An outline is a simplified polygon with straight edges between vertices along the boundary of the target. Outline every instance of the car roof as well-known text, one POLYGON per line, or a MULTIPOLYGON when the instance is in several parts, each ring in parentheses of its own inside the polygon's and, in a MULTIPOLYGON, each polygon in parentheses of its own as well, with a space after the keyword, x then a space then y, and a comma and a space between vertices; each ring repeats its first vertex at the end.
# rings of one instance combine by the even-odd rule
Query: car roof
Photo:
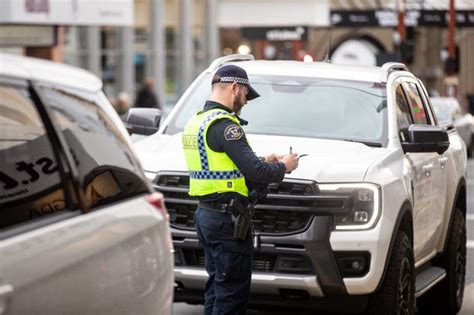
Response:
POLYGON ((64 86, 68 86, 95 92, 102 88, 102 83, 100 79, 89 71, 72 66, 41 59, 10 54, 0 53, 0 76, 5 76, 28 80, 41 81, 64 86))
MULTIPOLYGON (((254 61, 245 61, 226 63, 237 65, 243 68, 251 75, 271 75, 288 76, 311 77, 315 77, 341 79, 370 82, 381 82, 381 77, 382 71, 381 67, 369 66, 338 65, 325 62, 307 62, 283 60, 274 61, 260 60, 254 61)), ((212 72, 210 68, 208 72, 212 72)))

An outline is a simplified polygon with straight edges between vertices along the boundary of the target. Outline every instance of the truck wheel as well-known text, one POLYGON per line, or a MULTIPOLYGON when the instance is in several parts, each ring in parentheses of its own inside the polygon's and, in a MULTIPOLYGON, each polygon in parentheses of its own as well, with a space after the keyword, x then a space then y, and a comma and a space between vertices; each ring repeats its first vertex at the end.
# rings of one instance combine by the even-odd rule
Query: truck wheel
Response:
POLYGON ((388 267, 382 284, 380 288, 370 299, 367 313, 373 315, 410 315, 414 314, 415 298, 414 292, 415 288, 414 255, 411 240, 405 232, 398 231, 392 253, 389 259, 388 267))
POLYGON ((420 311, 424 314, 438 314, 453 315, 458 313, 462 306, 464 290, 466 266, 466 228, 464 216, 460 209, 456 209, 454 215, 452 225, 448 237, 448 243, 445 253, 433 262, 436 265, 446 269, 446 277, 432 289, 417 300, 417 305, 420 311))

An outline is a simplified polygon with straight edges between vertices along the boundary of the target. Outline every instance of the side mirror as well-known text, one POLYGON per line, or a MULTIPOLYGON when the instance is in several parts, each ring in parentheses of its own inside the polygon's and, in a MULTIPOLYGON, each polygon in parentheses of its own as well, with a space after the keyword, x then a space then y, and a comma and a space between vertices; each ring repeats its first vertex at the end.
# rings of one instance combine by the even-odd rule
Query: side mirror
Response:
POLYGON ((125 121, 125 126, 130 135, 131 134, 150 135, 155 133, 158 131, 161 117, 162 113, 159 109, 153 108, 130 108, 125 121))
POLYGON ((412 152, 436 152, 440 154, 444 153, 450 146, 448 132, 441 127, 429 125, 411 125, 408 129, 409 142, 403 142, 402 146, 405 153, 412 152))

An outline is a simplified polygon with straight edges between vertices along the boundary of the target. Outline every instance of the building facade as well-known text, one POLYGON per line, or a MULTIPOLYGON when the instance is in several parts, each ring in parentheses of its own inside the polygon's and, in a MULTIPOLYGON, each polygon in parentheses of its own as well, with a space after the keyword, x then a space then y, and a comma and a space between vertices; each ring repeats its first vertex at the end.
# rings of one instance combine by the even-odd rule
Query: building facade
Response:
MULTIPOLYGON (((257 59, 328 60, 335 63, 379 65, 384 62, 401 60, 433 90, 444 92, 446 50, 448 41, 447 20, 448 0, 272 0, 99 0, 94 2, 77 0, 1 0, 0 5, 0 50, 26 54, 65 62, 91 70, 102 78, 107 95, 112 98, 125 90, 132 98, 146 76, 156 79, 156 89, 162 102, 173 104, 197 75, 216 57, 233 53, 252 53, 257 59), (402 45, 398 27, 397 12, 400 8, 400 3, 404 3, 406 38, 402 45), (96 3, 95 7, 84 8, 84 3, 96 3)), ((457 76, 459 80, 458 97, 462 100, 466 94, 474 92, 474 3, 469 0, 456 0, 457 18, 457 76)))

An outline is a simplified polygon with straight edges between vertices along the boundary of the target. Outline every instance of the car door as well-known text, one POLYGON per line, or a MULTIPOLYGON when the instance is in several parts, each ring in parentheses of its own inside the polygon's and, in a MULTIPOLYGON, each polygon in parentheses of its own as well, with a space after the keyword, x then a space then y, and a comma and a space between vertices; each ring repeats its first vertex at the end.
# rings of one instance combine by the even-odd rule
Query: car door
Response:
POLYGON ((29 109, 9 115, 19 121, 0 143, 13 139, 21 141, 22 145, 10 146, 3 153, 0 169, 2 173, 0 184, 9 190, 0 195, 1 221, 5 228, 0 235, 0 282, 0 288, 4 289, 5 314, 143 314, 148 313, 171 314, 173 269, 169 231, 165 217, 145 198, 151 191, 135 157, 118 126, 100 105, 100 94, 60 87, 37 84, 35 88, 11 97, 14 104, 27 101, 29 109), (31 225, 42 223, 40 228, 23 231, 21 224, 31 219, 31 225), (16 199, 2 204, 1 197, 16 198, 24 195, 27 200, 20 202, 16 199), (68 199, 61 195, 61 191, 76 192, 68 199), (25 134, 33 140, 18 138, 15 134, 25 134), (36 108, 43 111, 43 117, 38 115, 36 108), (66 171, 60 172, 59 165, 63 165, 66 171), (58 140, 52 146, 50 139, 58 140), (11 225, 6 226, 5 217, 11 225))
POLYGON ((60 260, 47 249, 56 242, 64 241, 65 230, 58 231, 55 227, 80 214, 77 197, 67 186, 71 181, 70 173, 65 165, 59 162, 62 158, 60 151, 53 149, 58 145, 48 132, 43 119, 45 113, 38 111, 36 105, 33 101, 34 97, 26 81, 0 78, 0 314, 37 313, 41 310, 35 300, 46 302, 53 298, 48 296, 48 288, 41 285, 44 280, 50 278, 60 267, 65 267, 64 260, 60 260))
MULTIPOLYGON (((446 197, 444 193, 440 195, 440 192, 445 185, 441 178, 441 170, 439 157, 437 153, 427 152, 429 153, 422 152, 418 153, 408 153, 407 158, 412 164, 412 181, 414 188, 414 247, 416 261, 422 260, 432 254, 434 250, 434 241, 437 235, 441 215, 439 203, 446 197)), ((422 90, 417 81, 411 78, 406 78, 403 83, 403 87, 410 109, 411 114, 414 124, 424 124, 435 125, 436 121, 423 98, 422 90)))
MULTIPOLYGON (((451 206, 448 199, 448 181, 449 183, 448 175, 449 171, 448 164, 449 160, 452 155, 452 151, 449 149, 440 155, 437 153, 434 165, 434 169, 432 174, 433 178, 433 182, 432 191, 433 191, 431 212, 430 220, 431 232, 432 233, 427 245, 429 249, 428 251, 432 254, 436 253, 436 248, 442 235, 443 226, 446 212, 451 206)), ((429 99, 427 92, 422 83, 418 80, 417 85, 428 115, 429 115, 431 124, 434 125, 438 125, 438 121, 436 119, 433 107, 429 99)))

